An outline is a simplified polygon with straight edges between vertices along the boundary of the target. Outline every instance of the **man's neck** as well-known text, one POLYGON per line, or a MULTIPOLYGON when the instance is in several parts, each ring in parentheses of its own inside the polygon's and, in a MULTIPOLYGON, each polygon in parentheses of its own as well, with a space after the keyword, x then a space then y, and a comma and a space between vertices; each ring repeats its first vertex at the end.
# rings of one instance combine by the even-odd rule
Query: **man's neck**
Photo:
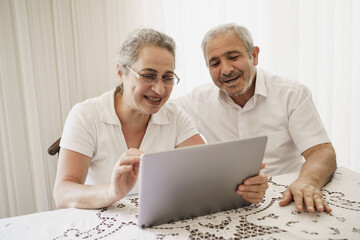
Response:
POLYGON ((244 93, 237 96, 231 96, 231 97, 236 104, 243 108, 250 98, 254 95, 255 91, 256 80, 256 76, 255 76, 252 84, 250 88, 244 93))

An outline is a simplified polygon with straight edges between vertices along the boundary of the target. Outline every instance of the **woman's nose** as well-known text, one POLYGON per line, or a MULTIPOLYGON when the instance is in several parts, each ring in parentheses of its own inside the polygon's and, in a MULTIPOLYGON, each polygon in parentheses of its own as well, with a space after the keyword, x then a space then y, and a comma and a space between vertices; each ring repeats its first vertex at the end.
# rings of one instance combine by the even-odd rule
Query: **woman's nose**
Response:
POLYGON ((165 92, 166 91, 165 86, 162 80, 158 79, 157 79, 156 83, 152 85, 152 90, 156 92, 158 94, 162 96, 165 92))

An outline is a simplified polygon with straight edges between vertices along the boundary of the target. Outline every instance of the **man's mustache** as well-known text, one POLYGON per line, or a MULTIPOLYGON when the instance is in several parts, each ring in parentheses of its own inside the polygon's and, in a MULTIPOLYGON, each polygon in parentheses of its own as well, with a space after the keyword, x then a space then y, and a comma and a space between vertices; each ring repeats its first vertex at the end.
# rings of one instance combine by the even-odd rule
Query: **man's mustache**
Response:
POLYGON ((226 81, 236 78, 240 76, 243 76, 243 72, 241 71, 234 72, 234 71, 226 75, 227 74, 222 74, 224 75, 220 78, 219 79, 220 82, 226 81))

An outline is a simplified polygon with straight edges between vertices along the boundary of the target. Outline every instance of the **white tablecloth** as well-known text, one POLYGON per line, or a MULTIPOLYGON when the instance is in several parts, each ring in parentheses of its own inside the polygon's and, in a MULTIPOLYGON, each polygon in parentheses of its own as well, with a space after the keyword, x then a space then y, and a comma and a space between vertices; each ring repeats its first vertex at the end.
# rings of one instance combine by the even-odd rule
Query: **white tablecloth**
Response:
POLYGON ((333 210, 330 214, 317 212, 311 213, 297 211, 293 203, 285 207, 279 207, 278 202, 287 184, 291 183, 297 176, 297 174, 288 174, 269 178, 269 187, 264 201, 260 204, 234 210, 227 211, 145 229, 137 228, 137 212, 138 201, 136 197, 122 200, 110 207, 98 210, 65 209, 10 218, 0 219, 0 239, 360 239, 360 174, 356 173, 344 168, 338 168, 331 181, 323 190, 324 196, 333 210))

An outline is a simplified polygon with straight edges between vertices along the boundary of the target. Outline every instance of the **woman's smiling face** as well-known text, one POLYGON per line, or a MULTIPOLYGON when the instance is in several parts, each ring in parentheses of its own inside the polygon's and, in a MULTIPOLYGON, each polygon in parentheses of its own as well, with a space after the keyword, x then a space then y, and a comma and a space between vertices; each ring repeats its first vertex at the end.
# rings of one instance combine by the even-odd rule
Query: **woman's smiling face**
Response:
MULTIPOLYGON (((147 114, 153 114, 159 111, 159 110, 166 102, 169 98, 171 94, 173 86, 166 85, 160 79, 155 83, 149 84, 137 78, 135 74, 130 71, 126 74, 122 76, 123 90, 123 102, 132 110, 147 114)), ((146 46, 140 51, 138 60, 129 67, 139 74, 142 75, 152 76, 161 78, 167 75, 174 73, 174 57, 171 52, 164 48, 153 46, 146 46)))

